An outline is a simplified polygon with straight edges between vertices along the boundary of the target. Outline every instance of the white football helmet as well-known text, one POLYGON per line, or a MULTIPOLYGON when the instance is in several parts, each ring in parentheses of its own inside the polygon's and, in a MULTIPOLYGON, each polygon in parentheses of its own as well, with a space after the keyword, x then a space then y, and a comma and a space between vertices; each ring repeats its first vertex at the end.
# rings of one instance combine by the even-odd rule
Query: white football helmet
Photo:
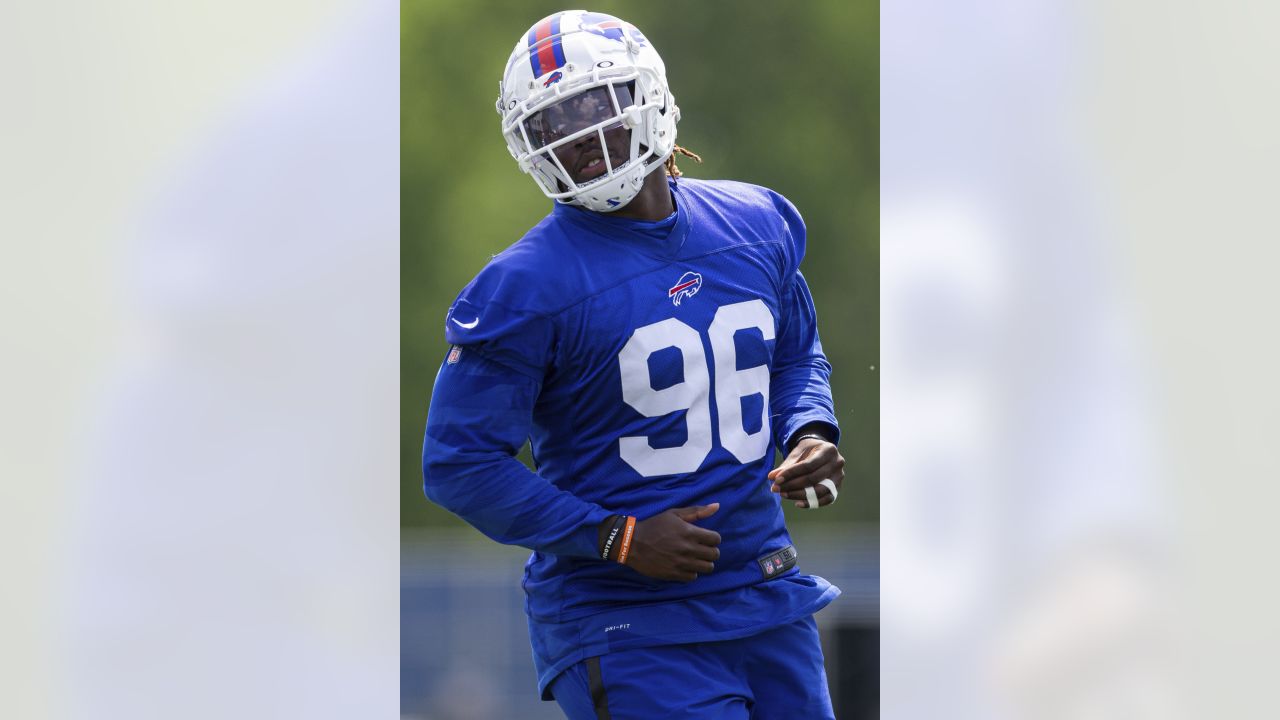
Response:
POLYGON ((638 194, 648 173, 661 166, 674 150, 679 112, 666 81, 664 61, 636 26, 606 14, 573 10, 556 13, 538 22, 521 37, 506 65, 496 106, 508 148, 523 172, 530 174, 549 198, 602 213, 622 208, 638 194))

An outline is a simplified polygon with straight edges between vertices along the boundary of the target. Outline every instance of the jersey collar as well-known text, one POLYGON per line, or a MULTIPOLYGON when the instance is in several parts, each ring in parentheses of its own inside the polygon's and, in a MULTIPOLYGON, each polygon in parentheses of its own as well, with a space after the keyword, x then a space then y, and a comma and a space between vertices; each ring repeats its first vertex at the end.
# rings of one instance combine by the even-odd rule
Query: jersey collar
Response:
POLYGON ((668 220, 654 222, 617 217, 606 213, 598 213, 571 205, 556 202, 553 213, 556 217, 566 220, 601 237, 626 244, 630 248, 647 255, 669 259, 675 257, 684 244, 689 228, 688 196, 680 190, 676 179, 668 177, 668 183, 676 209, 674 226, 663 240, 657 241, 646 231, 668 220))

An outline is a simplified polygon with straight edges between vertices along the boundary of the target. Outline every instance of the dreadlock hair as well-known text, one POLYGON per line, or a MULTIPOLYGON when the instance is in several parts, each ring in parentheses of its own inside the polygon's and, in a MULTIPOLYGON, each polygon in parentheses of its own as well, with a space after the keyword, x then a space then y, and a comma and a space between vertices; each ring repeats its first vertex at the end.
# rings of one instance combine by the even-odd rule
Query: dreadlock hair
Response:
POLYGON ((678 178, 683 176, 677 165, 675 157, 678 154, 688 157, 700 164, 702 163, 702 158, 696 154, 679 145, 675 145, 672 153, 665 162, 665 169, 668 176, 678 178))

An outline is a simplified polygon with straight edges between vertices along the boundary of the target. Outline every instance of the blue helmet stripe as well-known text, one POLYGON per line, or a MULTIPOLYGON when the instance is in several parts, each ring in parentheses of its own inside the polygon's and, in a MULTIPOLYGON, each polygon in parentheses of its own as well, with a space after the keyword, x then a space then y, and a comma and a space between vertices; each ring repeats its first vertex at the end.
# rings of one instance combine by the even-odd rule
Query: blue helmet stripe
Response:
POLYGON ((554 38, 553 45, 553 50, 556 64, 554 69, 558 69, 562 67, 566 64, 566 60, 562 43, 562 38, 560 37, 561 27, 561 16, 557 15, 552 21, 551 33, 554 38))
POLYGON ((537 25, 529 30, 528 37, 528 47, 530 50, 529 54, 533 75, 535 78, 542 75, 541 65, 539 60, 538 53, 533 49, 536 43, 537 25))

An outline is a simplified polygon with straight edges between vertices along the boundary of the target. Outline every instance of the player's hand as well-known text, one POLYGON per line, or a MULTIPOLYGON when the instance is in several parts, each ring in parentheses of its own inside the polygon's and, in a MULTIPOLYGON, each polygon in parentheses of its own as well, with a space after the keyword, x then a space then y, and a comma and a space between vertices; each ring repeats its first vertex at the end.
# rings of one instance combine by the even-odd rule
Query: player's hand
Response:
POLYGON ((806 508, 810 506, 806 488, 812 488, 820 507, 835 502, 835 495, 826 484, 818 484, 829 478, 835 486, 837 494, 843 482, 845 461, 835 445, 813 437, 802 439, 792 450, 780 465, 768 474, 768 479, 772 482, 771 491, 780 494, 783 498, 795 501, 797 507, 806 508))
POLYGON ((671 509, 636 523, 626 565, 646 576, 664 580, 689 582, 714 570, 714 562, 721 556, 718 547, 721 541, 720 533, 692 524, 714 514, 719 509, 719 502, 708 505, 671 509))

